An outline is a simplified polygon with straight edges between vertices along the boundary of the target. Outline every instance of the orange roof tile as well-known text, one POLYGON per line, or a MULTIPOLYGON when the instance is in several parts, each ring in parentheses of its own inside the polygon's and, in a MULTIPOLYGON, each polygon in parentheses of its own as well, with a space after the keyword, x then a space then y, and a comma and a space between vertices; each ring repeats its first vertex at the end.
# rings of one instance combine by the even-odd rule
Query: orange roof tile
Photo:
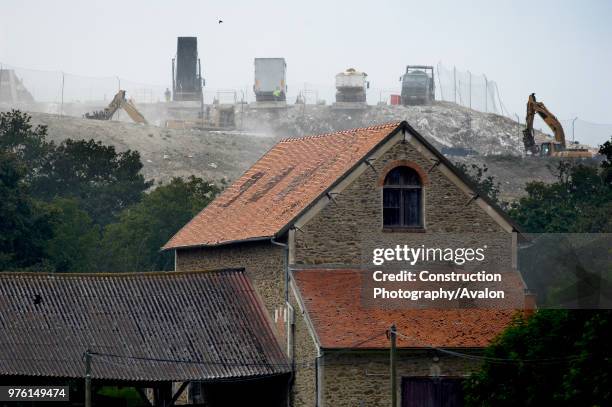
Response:
POLYGON ((162 249, 214 245, 238 241, 253 240, 273 237, 362 159, 381 142, 401 127, 399 122, 321 135, 281 140, 225 191, 171 238, 162 249))
POLYGON ((362 308, 361 303, 361 270, 341 269, 294 270, 293 274, 309 316, 320 342, 322 348, 389 348, 389 341, 384 333, 395 323, 397 327, 397 331, 406 336, 398 336, 398 347, 412 348, 418 347, 477 348, 487 346, 511 321, 516 310, 470 309, 416 309, 388 310, 372 308, 362 308))

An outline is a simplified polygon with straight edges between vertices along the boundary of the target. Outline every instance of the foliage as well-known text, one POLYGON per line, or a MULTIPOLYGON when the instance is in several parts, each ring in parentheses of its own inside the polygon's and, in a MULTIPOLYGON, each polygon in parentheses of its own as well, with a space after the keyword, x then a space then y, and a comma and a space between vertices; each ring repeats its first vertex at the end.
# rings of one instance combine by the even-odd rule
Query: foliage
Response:
POLYGON ((79 208, 78 202, 74 199, 58 198, 48 205, 56 215, 53 224, 53 237, 47 241, 45 251, 50 263, 56 272, 91 272, 97 262, 96 257, 100 239, 100 226, 95 225, 87 213, 79 208))
POLYGON ((47 210, 37 203, 28 195, 24 180, 26 172, 19 159, 15 153, 0 151, 0 203, 0 270, 5 270, 40 266, 45 258, 45 243, 52 235, 53 212, 47 210))
POLYGON ((130 271, 173 270, 173 253, 159 252, 160 248, 185 224, 217 195, 220 188, 192 175, 187 181, 177 177, 173 179, 166 185, 160 185, 140 202, 122 213, 118 222, 107 226, 104 232, 103 249, 105 261, 102 266, 105 271, 130 271))
POLYGON ((8 112, 0 112, 0 150, 5 152, 12 153, 28 171, 24 176, 29 179, 31 175, 35 175, 45 161, 48 156, 49 152, 53 150, 54 144, 46 141, 47 130, 46 126, 39 126, 33 127, 30 122, 31 118, 28 114, 15 110, 8 112))
MULTIPOLYGON (((612 405, 612 352, 609 347, 612 342, 612 310, 540 310, 528 319, 518 318, 485 351, 486 360, 480 369, 465 382, 466 406, 507 406, 524 405, 595 406, 612 405)), ((598 233, 611 231, 612 207, 612 186, 610 182, 610 169, 612 165, 612 144, 608 142, 600 147, 600 152, 605 158, 599 169, 579 163, 561 162, 557 169, 557 182, 549 185, 534 181, 526 186, 528 196, 513 205, 510 214, 523 225, 528 232, 569 233, 598 233)))
POLYGON ((151 186, 151 182, 145 182, 144 178, 140 171, 142 167, 139 153, 135 151, 116 152, 114 146, 105 146, 101 142, 67 139, 54 149, 38 174, 34 178, 32 189, 34 196, 48 201, 58 197, 66 197, 75 199, 79 204, 90 216, 96 224, 105 225, 115 220, 120 211, 139 201, 144 191, 151 186))
POLYGON ((608 142, 601 147, 600 152, 609 155, 599 169, 579 163, 569 162, 560 162, 557 168, 557 183, 547 184, 540 182, 532 182, 526 185, 527 196, 512 205, 509 212, 511 216, 529 232, 537 233, 541 232, 550 233, 591 233, 612 232, 612 183, 609 178, 612 148, 608 142))
POLYGON ((464 163, 459 163, 455 166, 464 173, 474 184, 479 194, 485 195, 498 205, 504 204, 500 201, 499 194, 500 196, 500 185, 492 175, 487 175, 488 168, 485 164, 481 165, 473 163, 469 166, 464 163))
POLYGON ((550 405, 571 406, 582 405, 586 406, 609 405, 612 400, 612 377, 609 344, 612 339, 611 321, 612 315, 609 311, 595 312, 590 311, 540 310, 529 319, 517 318, 511 326, 486 349, 485 356, 488 360, 479 371, 471 376, 465 384, 467 406, 531 406, 550 405))

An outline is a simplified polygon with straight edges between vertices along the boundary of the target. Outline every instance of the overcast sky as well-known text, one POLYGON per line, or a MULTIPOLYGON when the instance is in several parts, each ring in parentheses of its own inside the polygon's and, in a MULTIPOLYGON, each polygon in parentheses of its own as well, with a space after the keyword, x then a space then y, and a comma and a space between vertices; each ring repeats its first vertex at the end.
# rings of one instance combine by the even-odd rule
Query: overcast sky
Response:
POLYGON ((107 1, 58 0, 50 1, 0 0, 0 62, 17 66, 95 76, 116 76, 164 86, 171 84, 171 58, 176 54, 176 36, 197 36, 207 86, 218 88, 253 85, 253 57, 285 57, 288 65, 288 82, 290 89, 306 82, 333 86, 334 75, 348 67, 355 67, 368 73, 373 88, 398 87, 397 79, 407 64, 435 64, 439 62, 475 73, 484 73, 497 83, 504 104, 523 118, 527 95, 533 91, 561 120, 576 117, 593 122, 612 123, 612 1, 383 1, 253 1, 178 1, 107 1))

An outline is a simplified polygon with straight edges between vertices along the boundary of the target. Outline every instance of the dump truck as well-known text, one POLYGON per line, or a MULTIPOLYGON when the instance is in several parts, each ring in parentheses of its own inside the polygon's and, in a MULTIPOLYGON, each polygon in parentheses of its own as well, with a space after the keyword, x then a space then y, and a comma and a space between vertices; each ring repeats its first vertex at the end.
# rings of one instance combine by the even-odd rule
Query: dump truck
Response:
POLYGON ((416 65, 407 65, 405 74, 400 77, 400 82, 402 83, 401 98, 402 105, 426 105, 430 104, 435 100, 434 77, 434 69, 432 66, 416 65))
POLYGON ((525 151, 530 153, 535 156, 548 156, 568 158, 590 158, 594 156, 592 152, 584 148, 568 148, 566 144, 566 140, 563 128, 561 124, 554 114, 548 110, 544 103, 536 101, 535 92, 528 96, 526 119, 526 127, 523 131, 523 140, 525 151), (537 113, 553 132, 554 136, 554 142, 548 142, 536 143, 535 136, 535 131, 533 127, 534 119, 537 113))
POLYGON ((367 74, 363 72, 360 72, 353 68, 349 68, 342 72, 337 74, 335 78, 336 82, 336 103, 366 103, 366 89, 369 88, 369 83, 367 80, 367 74))
POLYGON ((253 88, 257 102, 274 101, 281 102, 285 102, 287 89, 286 80, 286 63, 284 58, 255 58, 254 62, 255 74, 255 82, 253 88))
POLYGON ((172 59, 173 101, 201 101, 202 97, 202 88, 204 85, 204 81, 201 75, 201 63, 198 57, 197 42, 197 37, 178 37, 177 42, 177 52, 176 57, 172 59))

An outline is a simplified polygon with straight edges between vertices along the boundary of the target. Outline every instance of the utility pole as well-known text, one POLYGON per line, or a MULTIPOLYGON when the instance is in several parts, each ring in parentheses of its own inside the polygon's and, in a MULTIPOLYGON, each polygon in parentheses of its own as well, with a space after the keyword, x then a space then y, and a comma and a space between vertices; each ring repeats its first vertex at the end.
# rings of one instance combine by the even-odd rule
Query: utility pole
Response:
POLYGON ((85 364, 86 368, 85 383, 85 407, 92 407, 91 400, 91 355, 89 351, 90 350, 86 350, 85 355, 85 364))
POLYGON ((396 326, 394 323, 390 328, 389 335, 390 333, 390 340, 391 344, 390 349, 390 369, 391 391, 391 407, 397 407, 397 387, 396 372, 397 368, 396 363, 397 356, 396 355, 396 341, 397 335, 396 326))

